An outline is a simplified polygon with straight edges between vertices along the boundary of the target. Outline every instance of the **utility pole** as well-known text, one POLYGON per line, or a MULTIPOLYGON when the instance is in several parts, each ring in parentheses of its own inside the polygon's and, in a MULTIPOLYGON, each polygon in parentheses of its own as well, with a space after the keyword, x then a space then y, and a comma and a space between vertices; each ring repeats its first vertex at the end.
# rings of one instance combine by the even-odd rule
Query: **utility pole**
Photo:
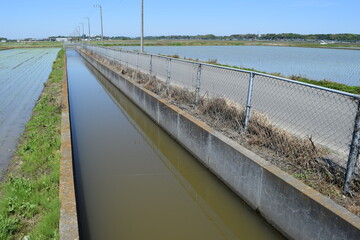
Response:
POLYGON ((79 23, 82 24, 82 38, 84 42, 84 23, 79 23))
POLYGON ((77 30, 79 38, 79 42, 80 40, 80 34, 81 34, 80 30, 80 26, 77 26, 77 30))
POLYGON ((86 17, 84 18, 88 20, 88 36, 89 42, 91 38, 90 33, 90 18, 88 17, 86 17))
POLYGON ((141 0, 141 52, 144 52, 144 0, 141 0))
POLYGON ((100 5, 96 5, 93 7, 98 7, 100 9, 100 13, 101 25, 101 37, 102 45, 104 45, 103 36, 103 28, 102 13, 102 6, 100 5))

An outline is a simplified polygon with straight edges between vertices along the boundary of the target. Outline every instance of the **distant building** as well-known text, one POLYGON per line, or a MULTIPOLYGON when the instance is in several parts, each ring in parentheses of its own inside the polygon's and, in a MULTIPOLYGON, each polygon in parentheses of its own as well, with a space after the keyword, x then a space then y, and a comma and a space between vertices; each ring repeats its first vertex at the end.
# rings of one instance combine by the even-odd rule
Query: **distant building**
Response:
POLYGON ((327 45, 328 43, 323 40, 321 40, 320 43, 320 45, 327 45))
POLYGON ((67 38, 55 38, 55 41, 60 42, 66 42, 70 40, 67 38))
POLYGON ((2 43, 8 42, 5 40, 1 40, 2 43))

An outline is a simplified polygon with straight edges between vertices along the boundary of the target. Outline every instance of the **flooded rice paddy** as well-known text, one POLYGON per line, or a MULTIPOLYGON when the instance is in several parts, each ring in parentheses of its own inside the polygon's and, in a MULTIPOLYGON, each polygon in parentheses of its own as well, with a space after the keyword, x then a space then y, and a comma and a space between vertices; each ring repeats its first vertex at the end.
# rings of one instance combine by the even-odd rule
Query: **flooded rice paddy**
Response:
POLYGON ((16 147, 18 139, 22 132, 26 123, 29 119, 33 108, 43 88, 43 84, 47 79, 52 69, 53 62, 56 58, 59 48, 43 49, 13 49, 0 51, 0 172, 6 168, 11 157, 16 147))
POLYGON ((173 239, 208 239, 283 239, 283 237, 268 224, 228 188, 150 119, 109 82, 73 50, 67 50, 67 56, 71 121, 76 185, 81 239, 173 239))
MULTIPOLYGON (((360 86, 360 50, 329 49, 290 47, 268 46, 152 46, 146 46, 145 51, 156 54, 177 55, 181 57, 197 59, 204 61, 212 60, 216 59, 218 63, 247 68, 251 68, 270 73, 280 73, 285 76, 298 75, 316 80, 329 80, 353 86, 360 86)), ((139 50, 139 47, 121 47, 123 48, 139 50)))

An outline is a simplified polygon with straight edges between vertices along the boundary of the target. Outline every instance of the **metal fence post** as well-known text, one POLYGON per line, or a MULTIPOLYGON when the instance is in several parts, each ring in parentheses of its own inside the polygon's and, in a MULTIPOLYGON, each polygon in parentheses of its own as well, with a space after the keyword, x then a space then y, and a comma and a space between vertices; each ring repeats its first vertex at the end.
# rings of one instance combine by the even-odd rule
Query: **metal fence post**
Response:
POLYGON ((359 157, 360 153, 360 98, 358 101, 358 106, 357 113, 355 119, 354 130, 352 140, 350 147, 350 150, 348 158, 346 173, 343 192, 345 193, 349 193, 349 189, 357 167, 357 161, 359 157))
POLYGON ((201 81, 201 72, 202 64, 199 64, 197 70, 196 85, 196 90, 195 103, 198 104, 199 100, 200 89, 201 81))
POLYGON ((254 75, 255 75, 252 71, 250 74, 248 90, 247 99, 246 109, 245 116, 244 125, 244 129, 245 133, 247 133, 249 121, 250 116, 251 112, 252 93, 253 91, 254 75))
POLYGON ((151 80, 152 74, 152 59, 153 55, 150 55, 150 60, 149 73, 149 80, 151 80))
POLYGON ((120 65, 121 65, 121 49, 119 49, 117 53, 117 59, 120 65))
POLYGON ((119 56, 121 67, 124 62, 123 55, 123 50, 120 50, 120 52, 119 56))
POLYGON ((140 71, 139 70, 139 53, 137 52, 136 66, 136 72, 140 71))
POLYGON ((171 70, 171 57, 170 59, 169 57, 168 62, 167 76, 166 85, 167 91, 169 91, 170 86, 171 70))
POLYGON ((118 50, 116 54, 116 58, 117 62, 121 65, 121 51, 118 50))
POLYGON ((130 52, 126 51, 126 71, 128 71, 129 59, 129 53, 130 52))

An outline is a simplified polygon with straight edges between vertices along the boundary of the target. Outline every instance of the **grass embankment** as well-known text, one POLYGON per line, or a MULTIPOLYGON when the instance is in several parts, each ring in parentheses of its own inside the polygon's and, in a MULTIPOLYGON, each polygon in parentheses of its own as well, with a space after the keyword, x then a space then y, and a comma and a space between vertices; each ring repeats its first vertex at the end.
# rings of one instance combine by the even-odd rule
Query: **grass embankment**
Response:
MULTIPOLYGON (((272 75, 285 78, 289 78, 289 79, 297 81, 315 85, 332 89, 346 92, 354 94, 360 94, 360 86, 351 86, 331 81, 327 80, 313 80, 300 76, 296 75, 288 76, 283 76, 279 73, 268 73, 260 71, 250 68, 243 68, 236 66, 232 66, 223 64, 219 64, 216 59, 212 59, 206 62, 202 61, 200 61, 197 59, 192 59, 190 58, 186 60, 188 60, 206 63, 221 66, 250 71, 266 74, 272 75)), ((177 55, 173 55, 168 57, 179 58, 179 56, 177 55)), ((163 55, 166 56, 168 55, 163 55)))
POLYGON ((40 41, 36 41, 34 42, 12 42, 0 43, 0 50, 3 50, 17 48, 53 48, 62 47, 63 43, 59 42, 40 41))
POLYGON ((320 86, 328 88, 342 91, 355 94, 360 94, 360 86, 350 86, 343 84, 326 80, 316 81, 317 80, 312 80, 299 76, 290 76, 290 79, 302 82, 320 86))
POLYGON ((222 64, 218 64, 215 60, 210 60, 209 63, 216 65, 234 68, 239 69, 261 73, 277 76, 285 78, 289 78, 289 79, 297 81, 315 85, 328 88, 346 92, 354 94, 360 94, 360 86, 351 86, 331 81, 327 80, 313 80, 300 76, 295 75, 289 76, 282 76, 281 74, 277 73, 268 73, 249 68, 241 68, 237 66, 231 66, 222 64))
POLYGON ((53 63, 53 69, 41 95, 34 108, 32 117, 27 124, 11 163, 0 186, 0 239, 22 239, 27 236, 31 239, 58 239, 59 210, 60 206, 59 193, 59 169, 61 138, 60 134, 61 120, 61 94, 62 82, 64 71, 64 59, 65 49, 59 51, 56 61, 53 63))

